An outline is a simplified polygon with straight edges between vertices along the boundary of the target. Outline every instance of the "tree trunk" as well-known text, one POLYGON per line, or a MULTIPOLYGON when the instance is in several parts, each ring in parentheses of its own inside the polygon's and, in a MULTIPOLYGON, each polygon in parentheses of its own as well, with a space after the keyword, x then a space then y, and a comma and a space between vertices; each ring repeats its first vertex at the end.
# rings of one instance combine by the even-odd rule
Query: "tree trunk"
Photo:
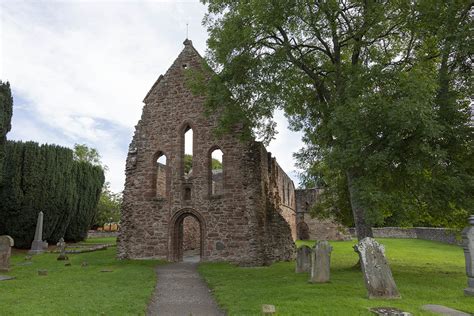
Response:
POLYGON ((354 170, 350 170, 346 172, 348 184, 348 188, 350 197, 351 206, 353 214, 355 226, 356 231, 358 240, 361 240, 366 237, 373 237, 372 226, 367 222, 366 216, 365 209, 361 200, 358 186, 355 182, 357 178, 357 174, 354 170))

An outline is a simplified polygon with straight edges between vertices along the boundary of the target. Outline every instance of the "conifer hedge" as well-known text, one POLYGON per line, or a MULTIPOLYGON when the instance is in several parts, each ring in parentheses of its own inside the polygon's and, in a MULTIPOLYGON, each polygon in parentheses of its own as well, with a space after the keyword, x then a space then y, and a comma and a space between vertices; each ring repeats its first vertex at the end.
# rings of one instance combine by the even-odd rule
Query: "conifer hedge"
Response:
POLYGON ((104 180, 104 175, 101 169, 87 163, 74 161, 72 150, 56 145, 40 145, 34 142, 24 142, 6 141, 6 155, 3 167, 4 177, 0 185, 0 235, 7 234, 14 238, 16 247, 23 248, 29 248, 34 237, 37 215, 42 210, 44 215, 43 239, 55 244, 63 235, 67 239, 76 241, 84 239, 95 214, 96 207, 104 180))
POLYGON ((0 79, 0 183, 2 178, 2 166, 4 159, 5 154, 5 150, 6 134, 10 131, 11 127, 11 122, 13 103, 10 86, 8 82, 3 83, 0 79))

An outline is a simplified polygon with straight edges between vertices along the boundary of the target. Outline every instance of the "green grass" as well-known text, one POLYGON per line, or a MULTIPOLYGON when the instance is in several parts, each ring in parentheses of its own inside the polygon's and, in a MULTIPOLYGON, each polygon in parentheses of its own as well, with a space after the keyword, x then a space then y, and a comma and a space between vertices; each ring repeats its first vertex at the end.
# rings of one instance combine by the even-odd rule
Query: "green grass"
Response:
MULTIPOLYGON (((124 260, 120 261, 115 259, 115 246, 108 249, 82 254, 68 254, 71 263, 70 267, 64 266, 65 262, 56 260, 58 254, 49 253, 33 256, 31 265, 18 266, 17 263, 24 263, 25 251, 14 251, 11 261, 12 268, 10 272, 1 274, 15 276, 16 280, 0 281, 0 315, 143 315, 156 282, 156 278, 153 268, 160 262, 152 260, 140 261, 124 260), (48 276, 38 276, 37 269, 48 269, 48 276), (103 269, 110 269, 114 272, 99 272, 103 269), (89 265, 85 267, 80 266, 85 260, 89 265)), ((87 239, 86 243, 116 243, 114 238, 87 239)))
MULTIPOLYGON (((210 286, 220 306, 227 310, 229 315, 260 315, 261 304, 272 304, 276 306, 278 315, 372 315, 367 308, 385 306, 396 307, 416 315, 436 315, 422 310, 421 306, 427 304, 439 304, 467 312, 474 312, 474 298, 464 297, 463 290, 467 284, 467 279, 465 274, 464 257, 462 248, 429 241, 418 240, 380 239, 381 243, 385 245, 386 251, 395 281, 402 296, 399 300, 368 300, 362 273, 352 267, 358 262, 358 257, 352 248, 356 241, 332 242, 333 248, 331 263, 331 282, 326 284, 311 284, 307 282, 308 274, 294 274, 295 262, 276 263, 269 267, 243 268, 225 263, 202 263, 198 269, 210 286)), ((313 242, 299 242, 299 245, 304 244, 313 245, 313 242)))

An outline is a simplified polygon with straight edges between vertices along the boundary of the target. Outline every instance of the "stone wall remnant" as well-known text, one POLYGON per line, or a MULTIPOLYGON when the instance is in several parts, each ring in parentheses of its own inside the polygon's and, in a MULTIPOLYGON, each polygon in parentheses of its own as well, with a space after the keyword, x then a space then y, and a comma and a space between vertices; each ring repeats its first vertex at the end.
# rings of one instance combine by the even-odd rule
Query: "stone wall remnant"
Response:
POLYGON ((297 216, 296 219, 298 235, 296 239, 305 240, 350 240, 351 237, 346 227, 340 224, 332 218, 313 218, 310 212, 312 208, 317 202, 323 189, 313 188, 311 189, 299 189, 295 190, 296 204, 296 212, 297 216))
POLYGON ((354 249, 359 255, 360 262, 368 294, 369 299, 394 299, 401 297, 397 288, 385 255, 385 251, 384 246, 378 243, 374 238, 366 237, 353 247, 354 249))

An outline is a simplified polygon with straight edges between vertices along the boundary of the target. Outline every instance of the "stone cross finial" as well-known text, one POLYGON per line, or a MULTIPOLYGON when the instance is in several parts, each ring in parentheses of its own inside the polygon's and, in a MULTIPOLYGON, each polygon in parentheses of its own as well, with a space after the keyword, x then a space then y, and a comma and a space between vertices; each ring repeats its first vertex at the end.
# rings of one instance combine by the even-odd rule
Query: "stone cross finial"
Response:
POLYGON ((40 211, 38 215, 37 223, 35 232, 35 236, 31 246, 31 250, 28 252, 31 254, 38 254, 44 252, 44 249, 47 248, 48 244, 42 240, 43 226, 43 212, 40 211))
POLYGON ((468 279, 468 287, 464 290, 465 296, 474 296, 474 215, 471 215, 468 220, 469 225, 462 231, 463 245, 464 252, 466 265, 466 272, 468 279))

